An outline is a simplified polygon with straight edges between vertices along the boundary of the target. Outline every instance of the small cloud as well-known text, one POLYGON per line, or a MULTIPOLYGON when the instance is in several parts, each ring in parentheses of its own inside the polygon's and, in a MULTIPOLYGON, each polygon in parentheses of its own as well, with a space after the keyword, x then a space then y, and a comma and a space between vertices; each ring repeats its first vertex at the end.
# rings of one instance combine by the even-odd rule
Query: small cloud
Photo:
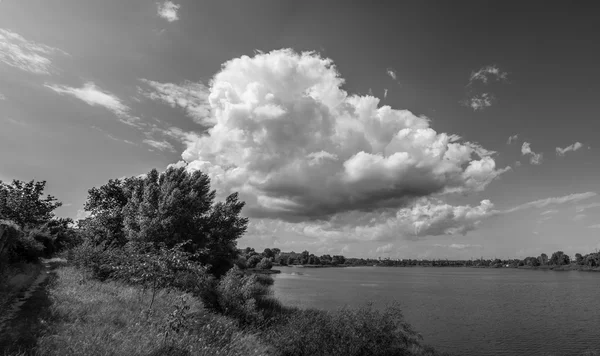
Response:
POLYGON ((178 13, 178 11, 180 7, 180 5, 176 4, 171 1, 165 1, 163 4, 157 3, 158 9, 158 14, 161 18, 165 19, 169 22, 173 22, 179 20, 178 13))
POLYGON ((523 164, 519 161, 516 161, 515 164, 515 166, 519 167, 523 164))
POLYGON ((395 70, 391 68, 388 68, 387 71, 387 75, 394 80, 397 80, 397 75, 395 70))
POLYGON ((210 114, 210 106, 208 102, 209 90, 205 85, 199 82, 193 82, 187 81, 181 84, 166 83, 162 83, 145 79, 139 80, 151 87, 153 91, 145 91, 141 88, 137 89, 141 94, 152 100, 164 102, 174 108, 178 107, 184 110, 188 116, 192 118, 197 123, 207 125, 214 125, 215 123, 210 114))
POLYGON ((558 205, 573 202, 577 202, 597 196, 597 193, 593 192, 586 192, 584 193, 580 193, 567 195, 559 197, 552 197, 533 201, 523 204, 514 207, 500 212, 501 213, 511 213, 513 212, 531 208, 544 208, 550 205, 558 205))
POLYGON ((387 98, 388 93, 388 89, 384 89, 384 99, 387 98))
POLYGON ((556 147, 556 152, 557 156, 564 156, 565 154, 566 153, 572 151, 576 151, 583 147, 583 144, 579 142, 575 142, 575 143, 568 146, 564 148, 556 147))
POLYGON ((92 106, 101 106, 111 111, 118 116, 126 116, 129 109, 130 108, 123 104, 119 98, 109 92, 101 90, 92 82, 86 82, 83 87, 79 88, 57 85, 53 85, 45 84, 44 86, 61 95, 66 94, 77 98, 92 106))
POLYGON ((27 127, 31 126, 30 124, 26 122, 21 120, 17 120, 13 118, 9 117, 5 117, 3 121, 5 121, 9 123, 10 124, 18 126, 27 127))
POLYGON ((380 246, 376 249, 376 253, 390 253, 394 247, 393 244, 390 243, 382 246, 380 246))
POLYGON ((443 244, 435 244, 432 246, 437 247, 446 248, 458 250, 475 249, 479 249, 483 248, 482 245, 476 244, 464 244, 454 243, 449 245, 443 244))
POLYGON ((0 28, 0 62, 4 63, 12 67, 35 74, 49 75, 57 71, 52 64, 51 56, 57 53, 68 55, 67 53, 59 49, 31 41, 12 31, 0 28))
POLYGON ((588 226, 588 228, 595 229, 600 229, 600 224, 596 224, 588 226))
POLYGON ((539 165, 542 163, 543 157, 543 153, 539 153, 539 154, 532 151, 530 147, 530 143, 526 142, 524 142, 521 149, 522 155, 530 155, 530 163, 534 165, 539 165))
POLYGON ((468 99, 464 103, 464 105, 470 107, 475 111, 482 111, 487 108, 493 105, 495 98, 492 94, 488 93, 481 93, 483 94, 478 94, 468 99))
POLYGON ((518 134, 516 134, 512 136, 509 136, 508 141, 507 139, 507 144, 509 145, 516 141, 518 138, 518 134))
POLYGON ((554 209, 549 209, 551 210, 547 210, 539 214, 542 215, 549 215, 558 213, 558 210, 554 209))
POLYGON ((5 100, 6 100, 6 96, 1 93, 0 94, 0 101, 5 100))
POLYGON ((155 140, 151 139, 144 139, 143 142, 161 151, 167 151, 176 152, 175 148, 168 142, 164 140, 160 141, 155 140))
POLYGON ((580 205, 576 207, 576 212, 579 213, 583 212, 588 209, 596 208, 600 207, 600 203, 596 202, 597 203, 592 203, 584 205, 580 205))
POLYGON ((489 65, 479 69, 478 71, 472 71, 470 78, 470 84, 477 81, 481 81, 482 83, 487 84, 490 80, 501 81, 506 81, 508 74, 509 73, 501 71, 496 65, 489 65))
POLYGON ((580 221, 586 218, 588 216, 585 214, 579 214, 575 215, 572 219, 574 221, 580 221))
POLYGON ((74 220, 76 221, 87 218, 92 214, 88 211, 86 211, 82 209, 79 209, 77 212, 74 220))

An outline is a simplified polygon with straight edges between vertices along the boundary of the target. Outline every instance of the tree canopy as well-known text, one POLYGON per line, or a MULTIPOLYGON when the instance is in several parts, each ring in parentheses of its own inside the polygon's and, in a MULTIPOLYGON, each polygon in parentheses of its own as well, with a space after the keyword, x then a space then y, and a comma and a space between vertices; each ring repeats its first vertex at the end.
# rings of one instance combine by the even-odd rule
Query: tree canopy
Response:
POLYGON ((37 182, 33 180, 26 182, 17 180, 13 180, 11 185, 0 181, 0 219, 11 220, 22 228, 40 225, 50 221, 54 216, 53 211, 62 205, 56 198, 50 195, 43 197, 46 181, 41 181, 37 182))

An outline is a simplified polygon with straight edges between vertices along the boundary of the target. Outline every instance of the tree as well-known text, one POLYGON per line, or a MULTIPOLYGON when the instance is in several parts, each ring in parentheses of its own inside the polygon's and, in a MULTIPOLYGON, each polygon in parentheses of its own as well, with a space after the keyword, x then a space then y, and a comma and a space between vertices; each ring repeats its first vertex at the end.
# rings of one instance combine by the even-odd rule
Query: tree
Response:
POLYGON ((210 178, 199 170, 189 174, 184 167, 167 169, 163 174, 153 169, 144 177, 134 177, 123 180, 111 180, 104 186, 90 189, 85 209, 90 213, 90 217, 81 223, 83 229, 108 241, 122 245, 128 242, 135 243, 153 243, 157 248, 162 243, 168 248, 190 240, 184 247, 188 252, 197 253, 199 262, 210 265, 210 273, 220 276, 231 267, 238 253, 236 243, 247 229, 248 219, 240 216, 244 203, 238 200, 237 193, 229 195, 224 202, 213 203, 217 192, 210 189, 210 178))
POLYGON ((272 263, 270 259, 265 257, 255 266, 260 269, 267 270, 271 269, 272 267, 272 263))
POLYGON ((260 263, 262 259, 260 255, 256 254, 257 255, 252 255, 251 257, 247 259, 247 263, 246 263, 248 268, 254 268, 256 267, 258 263, 260 263))
POLYGON ((579 265, 583 265, 584 264, 584 260, 582 255, 580 253, 576 253, 575 255, 576 259, 576 263, 579 265))
POLYGON ((544 253, 542 253, 538 258, 539 263, 540 261, 540 265, 547 265, 548 263, 548 256, 544 253))
POLYGON ((553 253, 549 261, 551 265, 568 265, 570 262, 569 256, 565 254, 561 251, 556 251, 558 252, 553 253))
POLYGON ((265 248, 262 254, 264 257, 268 258, 272 258, 276 255, 275 254, 271 249, 267 248, 265 248))
POLYGON ((47 222, 54 218, 53 211, 62 205, 55 197, 48 195, 43 199, 43 192, 47 181, 41 181, 37 182, 33 180, 26 182, 17 180, 13 180, 11 184, 7 184, 0 181, 0 219, 3 219, 12 221, 22 228, 38 226, 47 222))

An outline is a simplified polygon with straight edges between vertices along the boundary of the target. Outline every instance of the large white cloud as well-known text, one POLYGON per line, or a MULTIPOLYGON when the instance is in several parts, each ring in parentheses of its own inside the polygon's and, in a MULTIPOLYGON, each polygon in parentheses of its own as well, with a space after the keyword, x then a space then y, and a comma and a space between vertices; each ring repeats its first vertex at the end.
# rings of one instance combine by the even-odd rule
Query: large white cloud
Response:
POLYGON ((379 99, 372 96, 350 95, 341 88, 344 82, 331 60, 312 53, 298 53, 285 49, 249 57, 245 56, 226 62, 212 80, 208 100, 212 117, 204 122, 215 122, 207 134, 190 143, 182 156, 190 170, 200 169, 211 176, 213 186, 223 193, 238 191, 247 203, 246 213, 252 217, 278 218, 294 221, 309 219, 325 220, 344 212, 403 208, 416 199, 442 193, 465 193, 482 190, 505 170, 497 169, 492 153, 473 143, 461 141, 459 136, 437 132, 431 128, 429 120, 407 111, 379 105, 379 99))

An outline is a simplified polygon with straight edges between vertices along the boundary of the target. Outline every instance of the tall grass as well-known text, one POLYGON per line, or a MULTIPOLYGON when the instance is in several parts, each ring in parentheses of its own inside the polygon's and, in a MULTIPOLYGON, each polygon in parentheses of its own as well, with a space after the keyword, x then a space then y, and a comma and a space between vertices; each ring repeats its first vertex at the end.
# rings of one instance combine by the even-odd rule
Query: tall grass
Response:
POLYGON ((260 341, 257 336, 241 330, 233 320, 211 313, 204 309, 201 302, 189 294, 178 292, 159 291, 155 297, 152 309, 147 309, 150 303, 151 293, 146 293, 140 288, 113 281, 103 282, 86 278, 81 271, 72 267, 65 267, 57 270, 58 279, 50 288, 50 297, 52 301, 50 328, 38 341, 36 354, 45 355, 198 355, 222 355, 226 356, 249 355, 271 355, 270 348, 260 341))

